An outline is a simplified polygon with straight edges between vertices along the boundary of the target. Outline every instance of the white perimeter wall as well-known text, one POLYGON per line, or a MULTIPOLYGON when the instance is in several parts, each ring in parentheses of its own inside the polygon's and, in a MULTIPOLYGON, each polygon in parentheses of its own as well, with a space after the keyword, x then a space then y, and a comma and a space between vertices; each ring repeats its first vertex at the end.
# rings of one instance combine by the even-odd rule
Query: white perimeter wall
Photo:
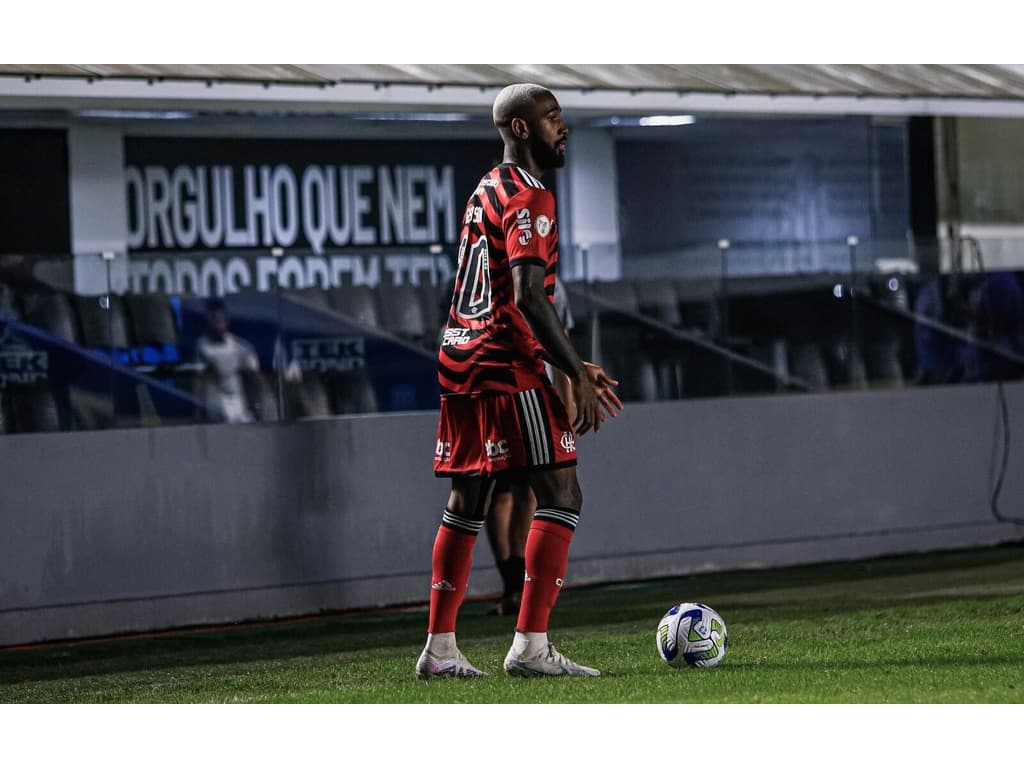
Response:
MULTIPOLYGON (((0 438, 0 505, 5 519, 0 541, 0 645, 426 601, 429 592, 430 552, 448 485, 430 473, 436 414, 428 412, 274 425, 220 425, 80 433, 12 435, 0 438)), ((1015 539, 1019 529, 995 522, 989 510, 998 423, 995 385, 631 404, 624 415, 580 442, 584 511, 573 545, 568 586, 726 569, 766 567, 990 544, 1015 539)), ((1000 506, 1010 515, 1024 511, 1024 476, 1018 436, 1024 433, 1024 383, 1006 387, 1014 440, 1000 506)), ((484 536, 479 537, 470 595, 498 592, 500 583, 484 536)))

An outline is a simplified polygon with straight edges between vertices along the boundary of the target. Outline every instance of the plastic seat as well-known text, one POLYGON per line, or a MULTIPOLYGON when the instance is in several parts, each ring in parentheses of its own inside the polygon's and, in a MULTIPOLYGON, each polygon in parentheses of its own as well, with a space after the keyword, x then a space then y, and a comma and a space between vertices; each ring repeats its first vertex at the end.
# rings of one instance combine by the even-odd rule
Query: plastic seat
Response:
POLYGON ((801 380, 810 386, 812 390, 828 390, 829 380, 824 356, 818 344, 811 342, 796 344, 791 344, 789 350, 789 368, 793 376, 801 380))
MULTIPOLYGON (((611 281, 596 281, 588 284, 588 288, 591 293, 613 304, 616 308, 635 313, 639 313, 639 300, 636 289, 631 281, 625 280, 613 280, 611 281)), ((603 305, 602 310, 607 309, 603 305)))
POLYGON ((366 328, 377 329, 381 327, 380 314, 376 295, 374 289, 369 286, 342 286, 332 289, 328 295, 330 307, 335 311, 349 317, 366 328))
POLYGON ((898 339, 890 342, 876 343, 869 343, 864 346, 864 361, 868 382, 873 386, 879 386, 900 387, 906 382, 900 359, 900 345, 898 339))
POLYGON ((21 310, 14 290, 4 284, 0 284, 0 318, 7 317, 17 319, 21 319, 21 310))
POLYGON ((328 310, 332 309, 329 292, 323 288, 317 287, 297 289, 286 289, 282 291, 282 296, 287 299, 302 304, 315 309, 328 310))
POLYGON ((47 382, 34 385, 10 387, 6 394, 7 398, 6 431, 22 433, 69 431, 72 427, 71 415, 67 403, 60 392, 47 382))
POLYGON ((721 330, 721 322, 719 306, 715 301, 709 300, 682 301, 679 308, 682 327, 699 332, 710 337, 719 337, 721 330))
POLYGON ((79 344, 80 334, 71 302, 67 294, 57 292, 31 293, 23 299, 24 312, 23 317, 24 321, 72 344, 79 344))
POLYGON ((330 397, 331 413, 338 414, 371 413, 379 411, 377 396, 368 370, 364 368, 358 368, 350 370, 334 372, 327 377, 327 384, 330 397))
POLYGON ((15 432, 15 427, 11 411, 8 394, 6 388, 0 388, 0 435, 15 432))
POLYGON ((288 413, 290 418, 294 419, 326 417, 330 415, 330 408, 327 390, 323 378, 319 375, 306 371, 301 381, 288 383, 286 387, 288 398, 288 413))
POLYGON ((776 377, 774 381, 768 384, 769 389, 780 390, 786 386, 782 383, 790 374, 786 340, 781 338, 776 338, 753 344, 749 351, 749 356, 766 366, 772 369, 776 377))
POLYGON ((639 311, 654 318, 663 323, 676 327, 682 324, 682 318, 679 308, 679 303, 675 285, 672 281, 658 278, 637 279, 634 283, 637 298, 639 311))
POLYGON ((135 342, 150 345, 177 345, 179 341, 179 333, 173 308, 169 296, 162 293, 151 293, 147 294, 128 294, 123 298, 130 322, 131 334, 135 342))
POLYGON ((453 284, 439 285, 423 283, 418 288, 426 326, 434 329, 439 333, 446 321, 452 296, 453 284))
POLYGON ((407 284, 395 286, 382 284, 377 290, 381 313, 381 327, 386 331, 400 338, 419 344, 424 344, 428 339, 432 343, 436 337, 437 329, 427 325, 420 298, 415 287, 407 284))
POLYGON ((81 344, 88 348, 127 353, 131 346, 123 297, 112 295, 108 297, 98 296, 83 296, 75 295, 72 300, 80 322, 81 334, 81 344), (103 306, 102 301, 109 301, 108 307, 103 306))
POLYGON ((842 338, 829 342, 825 347, 827 368, 831 385, 835 388, 864 388, 867 384, 867 379, 864 361, 860 348, 848 339, 842 338))
POLYGON ((173 307, 169 296, 161 293, 128 294, 123 297, 129 321, 129 326, 139 362, 156 364, 163 363, 175 363, 180 361, 180 335, 173 307))

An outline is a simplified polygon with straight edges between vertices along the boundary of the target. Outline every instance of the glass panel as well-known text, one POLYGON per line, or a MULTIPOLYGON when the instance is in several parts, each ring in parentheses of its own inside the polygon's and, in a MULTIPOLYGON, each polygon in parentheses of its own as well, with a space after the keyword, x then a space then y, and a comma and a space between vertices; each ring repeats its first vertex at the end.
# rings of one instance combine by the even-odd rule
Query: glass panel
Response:
POLYGON ((216 421, 272 421, 317 418, 344 414, 436 408, 438 394, 435 355, 444 278, 450 273, 449 260, 443 253, 348 253, 344 256, 319 256, 310 252, 274 250, 270 252, 184 253, 151 257, 132 255, 132 275, 138 301, 168 292, 177 317, 180 362, 170 368, 176 384, 204 403, 207 412, 196 416, 216 421))
MULTIPOLYGON (((622 394, 628 401, 808 391, 825 391, 1000 380, 1024 376, 1024 305, 1021 274, 1012 270, 978 271, 984 262, 968 239, 952 255, 957 272, 942 274, 918 272, 917 262, 939 264, 937 243, 850 240, 785 246, 778 243, 720 243, 706 246, 696 259, 693 251, 644 260, 636 276, 606 282, 567 282, 578 324, 572 335, 579 352, 605 363, 623 381, 622 394)), ((638 267, 627 258, 623 267, 638 267)))

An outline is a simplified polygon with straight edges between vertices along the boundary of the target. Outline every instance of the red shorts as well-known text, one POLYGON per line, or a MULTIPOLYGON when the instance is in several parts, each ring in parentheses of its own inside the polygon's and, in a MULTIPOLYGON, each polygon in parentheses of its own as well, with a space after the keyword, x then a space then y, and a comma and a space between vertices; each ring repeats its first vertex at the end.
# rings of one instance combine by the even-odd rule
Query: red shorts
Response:
POLYGON ((548 383, 537 388, 515 393, 491 393, 472 395, 450 395, 442 397, 434 462, 435 476, 491 476, 508 470, 531 469, 550 469, 576 465, 575 437, 563 404, 553 386, 548 383))

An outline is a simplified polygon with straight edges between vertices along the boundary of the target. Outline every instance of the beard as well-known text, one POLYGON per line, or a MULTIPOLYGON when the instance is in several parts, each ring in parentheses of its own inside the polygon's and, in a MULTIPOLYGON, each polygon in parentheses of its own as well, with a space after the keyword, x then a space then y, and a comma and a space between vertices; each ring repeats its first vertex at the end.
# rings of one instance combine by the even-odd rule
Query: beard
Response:
POLYGON ((566 157, 565 153, 561 153, 552 145, 548 144, 535 135, 530 140, 529 146, 532 156, 539 167, 546 170, 565 167, 566 157))

